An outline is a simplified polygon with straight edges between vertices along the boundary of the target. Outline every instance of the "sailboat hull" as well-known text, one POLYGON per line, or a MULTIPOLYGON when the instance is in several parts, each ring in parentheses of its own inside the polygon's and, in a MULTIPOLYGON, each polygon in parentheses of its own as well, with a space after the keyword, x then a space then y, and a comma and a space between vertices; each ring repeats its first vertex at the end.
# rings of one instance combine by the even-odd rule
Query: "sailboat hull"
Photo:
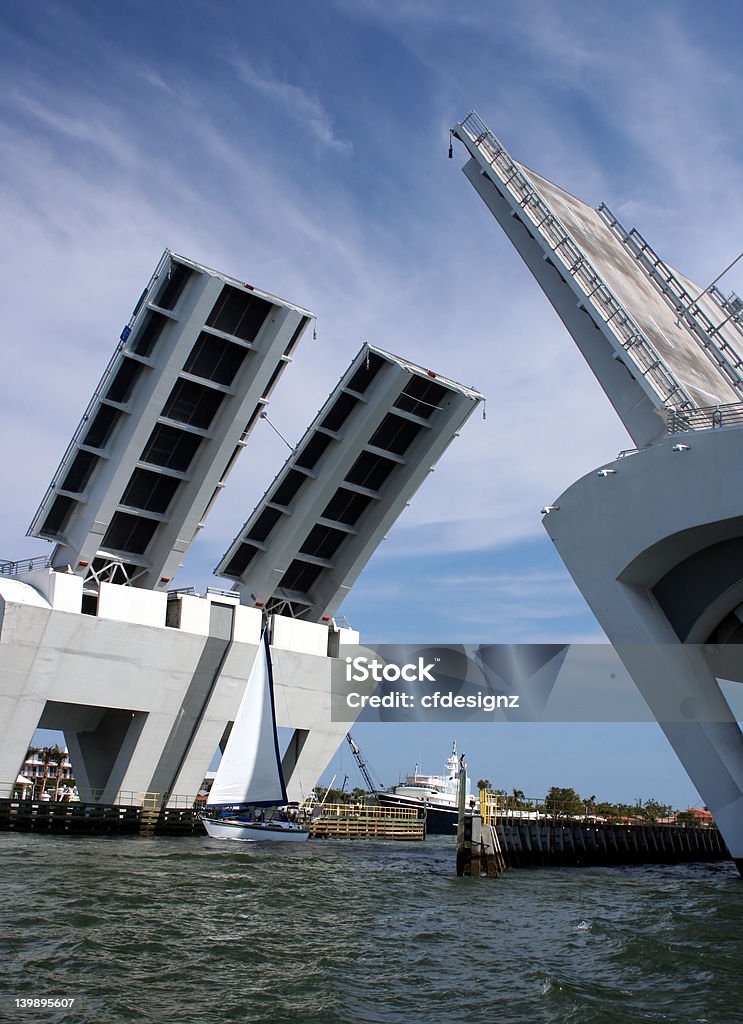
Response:
POLYGON ((210 838, 253 842, 257 841, 300 842, 305 841, 309 836, 309 831, 293 823, 287 822, 248 822, 230 819, 223 819, 217 820, 203 817, 202 821, 210 838))

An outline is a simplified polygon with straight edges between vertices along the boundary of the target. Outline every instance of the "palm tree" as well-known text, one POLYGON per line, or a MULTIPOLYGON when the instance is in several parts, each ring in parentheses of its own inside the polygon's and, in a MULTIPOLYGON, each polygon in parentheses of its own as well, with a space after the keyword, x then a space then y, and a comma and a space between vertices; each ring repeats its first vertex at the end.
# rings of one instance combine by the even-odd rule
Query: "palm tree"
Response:
POLYGON ((51 752, 57 767, 56 783, 55 785, 54 800, 57 801, 59 793, 60 783, 62 779, 62 768, 63 764, 67 758, 67 751, 62 749, 57 745, 55 745, 51 752))
POLYGON ((39 799, 43 798, 47 781, 49 777, 49 765, 54 758, 52 749, 48 747, 44 747, 39 750, 40 757, 44 766, 44 773, 42 780, 41 790, 39 795, 39 799))

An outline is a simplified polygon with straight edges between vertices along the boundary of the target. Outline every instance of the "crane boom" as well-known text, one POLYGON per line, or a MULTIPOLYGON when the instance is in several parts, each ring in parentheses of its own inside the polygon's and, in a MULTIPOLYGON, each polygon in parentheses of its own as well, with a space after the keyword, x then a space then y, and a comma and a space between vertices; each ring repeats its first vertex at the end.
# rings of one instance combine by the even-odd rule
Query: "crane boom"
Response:
POLYGON ((377 791, 380 787, 379 781, 375 781, 358 745, 353 739, 350 733, 347 733, 346 738, 360 771, 369 791, 376 800, 377 796, 377 791))

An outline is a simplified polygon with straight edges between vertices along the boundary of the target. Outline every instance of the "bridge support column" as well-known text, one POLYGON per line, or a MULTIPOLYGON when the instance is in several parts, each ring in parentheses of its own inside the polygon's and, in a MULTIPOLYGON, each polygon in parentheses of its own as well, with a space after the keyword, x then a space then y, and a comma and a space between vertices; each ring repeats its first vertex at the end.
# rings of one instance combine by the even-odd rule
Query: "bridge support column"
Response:
POLYGON ((743 679, 743 647, 726 646, 724 659, 719 656, 720 627, 743 601, 743 568, 737 553, 743 546, 743 490, 740 471, 741 428, 695 433, 692 443, 679 450, 674 437, 611 464, 611 471, 594 471, 575 483, 557 499, 543 522, 562 558, 714 818, 743 875, 743 735, 717 681, 718 663, 726 663, 725 678, 743 679))
POLYGON ((701 647, 684 645, 677 642, 657 645, 616 645, 617 652, 661 727, 665 735, 714 818, 742 875, 743 871, 743 737, 739 726, 706 662, 701 647))

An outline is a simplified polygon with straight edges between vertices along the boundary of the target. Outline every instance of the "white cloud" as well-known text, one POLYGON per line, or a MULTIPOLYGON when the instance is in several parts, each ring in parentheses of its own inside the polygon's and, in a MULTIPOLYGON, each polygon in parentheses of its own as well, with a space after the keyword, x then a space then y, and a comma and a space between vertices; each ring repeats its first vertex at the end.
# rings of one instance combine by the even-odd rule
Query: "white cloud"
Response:
POLYGON ((54 133, 64 136, 75 143, 88 145, 103 152, 104 156, 122 166, 131 165, 137 156, 136 151, 123 134, 112 129, 106 124, 111 111, 91 99, 86 103, 82 115, 65 111, 61 105, 52 101, 45 103, 28 94, 18 91, 7 97, 15 110, 54 133))
POLYGON ((264 96, 278 106, 293 120, 299 123, 321 144, 341 153, 352 153, 353 147, 351 140, 340 139, 335 133, 331 116, 317 97, 298 86, 278 79, 265 71, 261 73, 244 59, 240 58, 233 61, 237 75, 245 85, 264 96))
MULTIPOLYGON (((33 76, 16 69, 3 103, 8 116, 0 137, 5 174, 0 206, 13 259, 4 276, 4 370, 22 386, 11 389, 2 413, 6 437, 24 423, 19 446, 5 447, 2 476, 17 483, 2 508, 4 544, 16 546, 151 268, 165 244, 317 311, 318 341, 305 339, 272 404, 271 419, 295 441, 365 339, 482 390, 488 398, 486 422, 475 413, 376 555, 386 565, 418 553, 486 551, 543 536, 538 509, 630 442, 564 328, 459 169, 464 151, 446 161, 446 128, 474 104, 511 149, 575 192, 637 214, 638 227, 661 250, 670 226, 672 260, 716 263, 743 227, 736 209, 720 210, 719 195, 734 194, 739 154, 726 136, 739 72, 720 68, 680 17, 643 43, 618 14, 601 31, 615 36, 616 52, 592 46, 596 27, 543 6, 524 34, 511 16, 479 18, 479 6, 408 4, 394 13, 395 42, 416 57, 395 71, 412 75, 417 92, 351 118, 341 72, 330 66, 311 88, 282 79, 280 52, 264 51, 261 65, 242 58, 227 65, 207 54, 202 76, 176 60, 156 66, 144 56, 127 66, 122 56, 106 53, 117 88, 59 90, 38 66, 33 76), (241 100, 204 73, 219 65, 265 101, 249 118, 241 100), (319 145, 287 149, 275 112, 302 124, 319 145), (459 58, 477 12, 483 40, 464 65, 459 58), (683 88, 685 132, 664 112, 683 88), (710 226, 700 246, 698 229, 685 238, 688 223, 710 226), (354 123, 356 135, 342 139, 334 125, 354 123), (642 58, 626 63, 635 43, 642 58), (367 145, 384 135, 386 147, 367 145), (508 62, 491 59, 509 50, 508 62)), ((286 451, 265 427, 248 447, 187 565, 214 564, 283 462, 286 451)), ((388 26, 390 5, 366 4, 362 16, 388 26)), ((361 70, 378 80, 383 62, 361 70)))
POLYGON ((171 95, 176 95, 176 91, 165 79, 158 71, 151 67, 141 66, 135 71, 144 81, 155 88, 171 95))

